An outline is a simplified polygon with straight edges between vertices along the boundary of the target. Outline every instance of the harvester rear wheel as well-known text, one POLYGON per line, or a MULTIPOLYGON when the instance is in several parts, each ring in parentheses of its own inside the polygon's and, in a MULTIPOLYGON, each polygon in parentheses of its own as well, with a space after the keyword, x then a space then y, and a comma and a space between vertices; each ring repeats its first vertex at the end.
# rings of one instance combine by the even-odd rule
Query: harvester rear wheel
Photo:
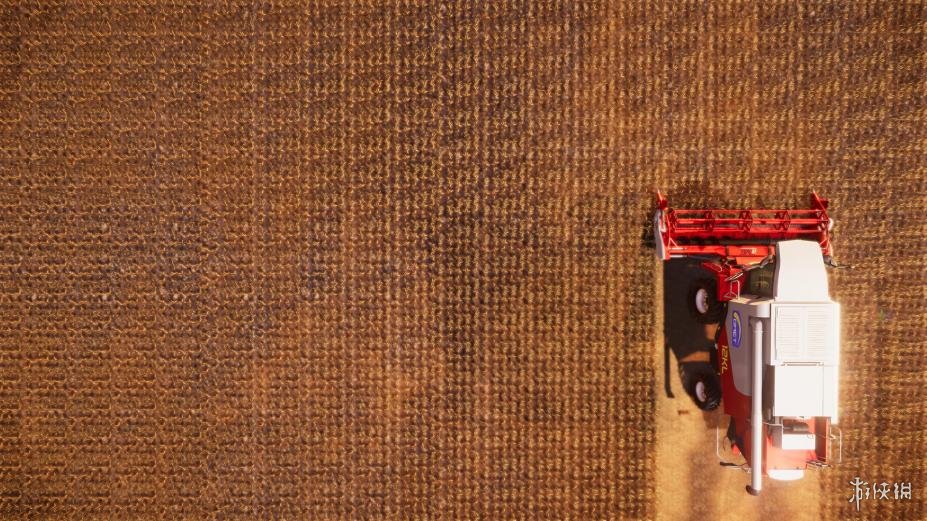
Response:
POLYGON ((721 390, 720 381, 711 364, 704 362, 684 362, 679 364, 680 375, 684 389, 700 409, 708 411, 716 409, 721 401, 721 390))

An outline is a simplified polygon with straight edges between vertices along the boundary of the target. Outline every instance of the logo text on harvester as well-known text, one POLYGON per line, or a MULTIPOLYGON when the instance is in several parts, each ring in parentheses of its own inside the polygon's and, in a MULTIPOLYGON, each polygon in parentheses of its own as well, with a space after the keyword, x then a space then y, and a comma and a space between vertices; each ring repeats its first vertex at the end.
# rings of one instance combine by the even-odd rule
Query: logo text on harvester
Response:
POLYGON ((740 313, 736 311, 732 312, 731 331, 731 343, 734 348, 738 348, 741 346, 742 326, 742 321, 740 313))

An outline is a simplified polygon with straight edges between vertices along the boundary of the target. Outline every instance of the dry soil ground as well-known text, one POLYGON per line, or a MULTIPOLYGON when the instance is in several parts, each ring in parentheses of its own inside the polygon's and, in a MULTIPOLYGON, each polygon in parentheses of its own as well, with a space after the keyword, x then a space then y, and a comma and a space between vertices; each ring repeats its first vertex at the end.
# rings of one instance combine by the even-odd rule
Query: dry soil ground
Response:
POLYGON ((794 517, 923 519, 927 464, 924 430, 927 398, 925 232, 927 205, 927 7, 921 2, 556 0, 528 1, 360 0, 171 2, 90 0, 5 2, 0 7, 0 515, 12 518, 599 519, 794 517), (674 401, 662 396, 658 266, 644 240, 656 188, 664 188, 677 206, 795 207, 815 188, 832 199, 838 257, 857 269, 834 274, 834 294, 845 308, 841 390, 846 462, 840 469, 751 498, 742 492, 745 476, 716 466, 712 425, 677 391, 674 401), (859 515, 847 505, 848 481, 854 477, 914 483, 914 500, 867 503, 859 515))

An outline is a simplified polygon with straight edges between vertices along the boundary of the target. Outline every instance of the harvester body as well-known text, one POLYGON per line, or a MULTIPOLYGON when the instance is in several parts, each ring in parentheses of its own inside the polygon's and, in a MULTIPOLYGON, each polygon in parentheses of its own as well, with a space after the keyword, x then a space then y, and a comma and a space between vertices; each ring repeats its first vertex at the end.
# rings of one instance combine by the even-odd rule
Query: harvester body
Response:
POLYGON ((654 222, 658 256, 662 259, 691 256, 699 258, 714 284, 694 293, 693 312, 720 321, 716 337, 714 363, 720 386, 724 412, 732 417, 727 435, 734 449, 744 455, 752 480, 747 489, 752 495, 761 492, 763 475, 780 480, 800 479, 808 467, 825 467, 831 464, 831 445, 838 420, 838 376, 840 345, 840 306, 830 298, 826 265, 833 265, 829 233, 832 223, 827 214, 827 201, 812 193, 812 208, 807 210, 673 210, 660 194, 654 222), (712 316, 712 306, 721 306, 716 313, 712 316))

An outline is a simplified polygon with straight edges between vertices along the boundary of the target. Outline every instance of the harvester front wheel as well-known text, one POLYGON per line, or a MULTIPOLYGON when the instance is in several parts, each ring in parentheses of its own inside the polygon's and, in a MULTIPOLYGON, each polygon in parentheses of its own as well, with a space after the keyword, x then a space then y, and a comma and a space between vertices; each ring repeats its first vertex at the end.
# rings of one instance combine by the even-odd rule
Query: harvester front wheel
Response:
POLYGON ((703 278, 693 282, 688 293, 688 306, 691 313, 696 320, 703 324, 719 323, 724 318, 725 310, 724 303, 717 300, 717 283, 715 279, 709 278, 703 278))

